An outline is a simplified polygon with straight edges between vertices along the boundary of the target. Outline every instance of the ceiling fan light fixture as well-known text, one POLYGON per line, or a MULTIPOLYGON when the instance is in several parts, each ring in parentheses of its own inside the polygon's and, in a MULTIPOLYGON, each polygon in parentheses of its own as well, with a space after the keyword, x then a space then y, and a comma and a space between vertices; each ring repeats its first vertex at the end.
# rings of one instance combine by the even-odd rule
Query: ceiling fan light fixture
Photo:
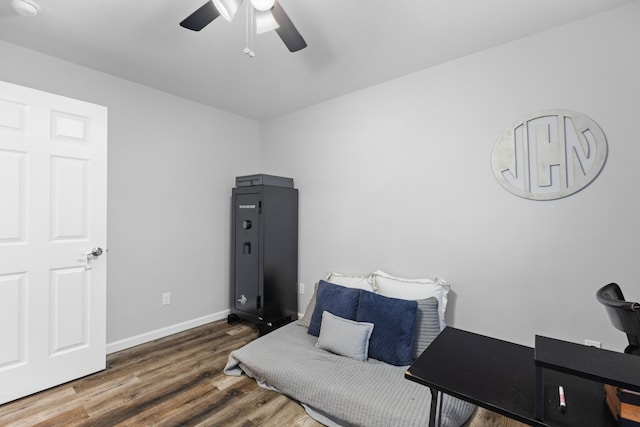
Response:
POLYGON ((279 25, 273 16, 270 10, 265 11, 255 11, 256 34, 261 34, 279 28, 279 25))
POLYGON ((218 11, 222 17, 228 21, 231 21, 236 12, 239 8, 243 0, 212 0, 215 7, 218 11))
POLYGON ((36 16, 41 10, 40 6, 33 0, 11 0, 11 5, 14 11, 21 15, 26 16, 36 16))
POLYGON ((258 11, 267 11, 271 10, 274 6, 275 0, 250 0, 253 7, 258 11))

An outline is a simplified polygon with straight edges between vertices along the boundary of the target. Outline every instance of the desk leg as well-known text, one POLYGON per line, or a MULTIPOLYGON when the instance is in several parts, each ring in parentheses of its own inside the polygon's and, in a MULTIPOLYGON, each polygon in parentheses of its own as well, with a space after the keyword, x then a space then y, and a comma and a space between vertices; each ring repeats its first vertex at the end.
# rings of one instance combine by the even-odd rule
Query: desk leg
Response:
POLYGON ((543 368, 539 366, 535 366, 535 380, 536 384, 535 399, 535 416, 536 420, 543 421, 544 417, 544 407, 545 403, 544 396, 544 379, 543 368))
POLYGON ((431 405, 429 423, 429 427, 436 427, 436 416, 437 418, 437 426, 440 426, 441 420, 442 398, 442 394, 437 390, 431 387, 431 405))

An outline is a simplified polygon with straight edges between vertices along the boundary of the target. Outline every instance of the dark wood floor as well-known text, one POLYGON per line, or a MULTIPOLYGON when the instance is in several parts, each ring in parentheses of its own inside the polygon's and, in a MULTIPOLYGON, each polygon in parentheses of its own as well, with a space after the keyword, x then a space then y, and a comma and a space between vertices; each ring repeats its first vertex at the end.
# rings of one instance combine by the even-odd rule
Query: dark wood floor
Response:
MULTIPOLYGON (((107 370, 4 405, 0 405, 0 426, 102 426, 232 426, 251 427, 256 426, 279 427, 283 426, 316 427, 322 425, 309 418, 298 403, 278 393, 260 388, 248 377, 227 377, 222 372, 230 352, 256 338, 258 334, 254 326, 242 323, 230 326, 226 321, 218 321, 178 334, 115 353, 107 356, 107 370)), ((492 413, 478 411, 468 427, 496 426, 498 421, 492 413)), ((506 427, 517 426, 502 418, 499 425, 506 427)))
POLYGON ((13 402, 0 406, 0 425, 5 426, 202 426, 321 426, 307 416, 299 404, 277 393, 257 387, 255 381, 247 377, 227 377, 222 372, 229 353, 256 338, 258 330, 247 324, 228 325, 225 321, 219 321, 178 334, 125 350, 107 356, 107 370, 13 402))

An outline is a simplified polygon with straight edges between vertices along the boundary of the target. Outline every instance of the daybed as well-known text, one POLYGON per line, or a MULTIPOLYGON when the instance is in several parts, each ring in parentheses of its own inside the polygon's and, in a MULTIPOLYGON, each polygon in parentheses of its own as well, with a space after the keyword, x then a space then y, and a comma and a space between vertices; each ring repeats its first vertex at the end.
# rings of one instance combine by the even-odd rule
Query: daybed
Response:
MULTIPOLYGON (((328 426, 428 426, 430 406, 430 392, 428 388, 405 379, 404 374, 408 366, 440 332, 444 318, 444 310, 448 285, 436 280, 416 288, 419 300, 407 299, 409 287, 400 289, 401 295, 391 298, 379 295, 383 291, 390 294, 387 281, 397 279, 378 271, 376 276, 354 277, 330 275, 328 281, 320 281, 303 318, 280 328, 231 353, 224 371, 227 375, 247 375, 255 379, 260 386, 278 391, 300 402, 311 417, 328 426)), ((469 418, 475 407, 468 403, 445 395, 442 407, 442 426, 460 426, 469 418)), ((408 287, 415 283, 400 282, 408 287)))

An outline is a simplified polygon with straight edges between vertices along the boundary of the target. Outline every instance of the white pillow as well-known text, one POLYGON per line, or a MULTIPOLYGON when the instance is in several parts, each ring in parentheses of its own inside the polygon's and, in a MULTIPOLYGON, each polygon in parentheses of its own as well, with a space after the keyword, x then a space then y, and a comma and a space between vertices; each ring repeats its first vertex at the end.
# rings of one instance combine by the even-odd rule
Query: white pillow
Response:
POLYGON ((347 287, 366 290, 371 292, 375 290, 372 283, 371 274, 367 276, 351 275, 343 274, 332 272, 327 276, 326 281, 335 284, 347 287))
POLYGON ((384 296, 402 299, 413 300, 419 300, 434 297, 438 300, 438 306, 441 330, 446 327, 445 317, 447 301, 447 297, 450 287, 446 282, 436 277, 435 279, 406 279, 393 276, 380 270, 378 270, 372 274, 374 284, 378 293, 384 296))
POLYGON ((366 361, 368 357, 369 341, 374 327, 374 323, 362 322, 358 322, 338 317, 327 311, 323 311, 322 320, 319 337, 316 346, 323 349, 339 355, 348 357, 360 361, 366 361))

